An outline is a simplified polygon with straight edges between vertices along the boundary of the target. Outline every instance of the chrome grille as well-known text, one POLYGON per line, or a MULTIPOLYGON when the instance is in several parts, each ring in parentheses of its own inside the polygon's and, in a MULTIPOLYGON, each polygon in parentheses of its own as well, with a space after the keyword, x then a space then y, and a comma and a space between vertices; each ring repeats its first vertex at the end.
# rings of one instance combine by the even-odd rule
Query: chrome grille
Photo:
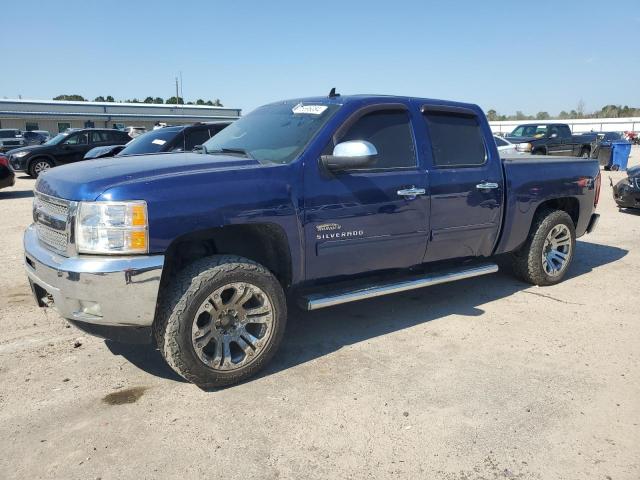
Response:
POLYGON ((54 249, 60 252, 65 252, 67 245, 67 238, 66 233, 58 231, 54 229, 41 224, 37 223, 36 228, 39 240, 54 249))
POLYGON ((44 244, 52 249, 61 253, 66 253, 68 242, 68 230, 70 203, 68 201, 35 192, 33 207, 33 215, 39 240, 44 244))

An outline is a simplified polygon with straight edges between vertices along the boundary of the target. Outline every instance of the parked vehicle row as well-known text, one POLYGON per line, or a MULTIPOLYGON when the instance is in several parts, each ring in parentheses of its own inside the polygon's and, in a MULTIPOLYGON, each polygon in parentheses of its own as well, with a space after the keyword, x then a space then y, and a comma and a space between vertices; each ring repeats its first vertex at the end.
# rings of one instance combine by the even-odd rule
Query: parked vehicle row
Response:
POLYGON ((34 222, 24 234, 26 269, 38 306, 54 306, 63 317, 89 333, 133 341, 154 342, 170 366, 181 376, 206 388, 236 383, 259 371, 275 353, 285 332, 288 297, 310 310, 496 272, 493 256, 507 253, 519 278, 536 285, 552 285, 564 279, 576 252, 576 238, 595 229, 601 177, 597 160, 584 158, 501 157, 482 109, 472 104, 393 96, 338 96, 333 90, 329 96, 282 101, 258 108, 203 143, 200 151, 100 159, 56 168, 39 178, 35 185, 34 222))
POLYGON ((118 144, 123 145, 132 140, 126 132, 110 129, 93 129, 73 129, 59 134, 44 144, 28 146, 12 150, 7 154, 11 165, 14 170, 23 170, 35 179, 43 172, 53 167, 83 160, 85 154, 94 147, 118 144))

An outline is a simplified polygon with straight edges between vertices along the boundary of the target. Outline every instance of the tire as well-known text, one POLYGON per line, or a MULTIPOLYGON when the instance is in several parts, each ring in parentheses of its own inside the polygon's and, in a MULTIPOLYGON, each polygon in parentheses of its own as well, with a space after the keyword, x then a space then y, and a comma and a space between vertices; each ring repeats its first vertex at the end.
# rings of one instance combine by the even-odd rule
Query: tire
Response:
POLYGON ((40 157, 41 158, 36 158, 30 161, 27 172, 29 176, 33 178, 37 178, 43 172, 49 169, 55 167, 52 161, 46 158, 40 157))
POLYGON ((618 171, 620 167, 618 166, 620 165, 612 165, 610 168, 610 170, 614 171, 618 171))
POLYGON ((154 328, 154 334, 158 348, 167 362, 179 375, 203 388, 215 388, 237 383, 255 374, 267 364, 279 347, 285 330, 287 315, 285 295, 275 276, 260 264, 239 256, 217 255, 198 260, 181 270, 164 290, 154 328), (263 310, 271 312, 253 315, 248 312, 259 312, 263 310), (232 303, 236 296, 240 298, 240 303, 232 303), (265 323, 252 323, 252 319, 265 323))
POLYGON ((532 155, 546 155, 546 151, 543 149, 537 149, 539 150, 532 151, 532 155))
POLYGON ((535 217, 528 239, 520 249, 512 255, 512 262, 514 273, 523 280, 534 285, 545 286, 557 284, 563 279, 570 266, 574 255, 576 242, 575 228, 572 219, 565 211, 545 209, 535 217), (555 237, 554 241, 548 243, 549 236, 562 235, 564 232, 569 236, 565 240, 565 236, 555 237), (561 262, 560 255, 555 255, 554 251, 563 254, 565 258, 560 268, 556 262, 561 262), (562 240, 563 246, 558 246, 556 250, 552 248, 557 240, 562 240), (545 251, 549 253, 542 258, 545 251), (555 267, 556 271, 549 272, 555 267))

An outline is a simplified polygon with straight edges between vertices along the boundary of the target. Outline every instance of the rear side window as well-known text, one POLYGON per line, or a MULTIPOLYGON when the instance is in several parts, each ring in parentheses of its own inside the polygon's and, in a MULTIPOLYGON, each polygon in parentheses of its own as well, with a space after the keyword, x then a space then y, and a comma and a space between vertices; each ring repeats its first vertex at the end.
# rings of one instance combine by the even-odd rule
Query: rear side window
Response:
POLYGON ((210 138, 209 134, 208 129, 204 128, 199 128, 201 129, 196 129, 186 132, 185 146, 185 150, 189 151, 193 150, 196 145, 201 145, 206 142, 210 138))
POLYGON ((503 146, 507 146, 508 144, 507 142, 502 139, 498 137, 494 137, 496 143, 498 147, 503 146))
POLYGON ((91 133, 91 142, 94 143, 102 143, 107 142, 109 141, 107 132, 101 131, 94 131, 89 133, 91 133))
POLYGON ((438 167, 445 167, 478 166, 484 164, 486 160, 486 152, 483 135, 477 117, 469 115, 456 114, 445 112, 428 112, 424 116, 429 132, 432 149, 434 165, 438 167))
POLYGON ((409 116, 405 110, 383 110, 364 115, 354 123, 340 140, 342 142, 353 140, 365 140, 373 144, 377 149, 378 157, 373 169, 383 169, 409 167, 414 167, 416 163, 415 151, 409 116))

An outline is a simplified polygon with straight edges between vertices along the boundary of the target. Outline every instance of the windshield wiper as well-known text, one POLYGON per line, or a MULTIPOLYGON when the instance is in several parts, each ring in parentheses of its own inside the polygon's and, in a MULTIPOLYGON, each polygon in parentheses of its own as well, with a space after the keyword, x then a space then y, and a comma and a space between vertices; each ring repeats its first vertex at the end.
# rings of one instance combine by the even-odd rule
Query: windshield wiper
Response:
POLYGON ((253 159, 253 157, 246 149, 240 148, 221 148, 217 150, 206 150, 206 154, 210 154, 231 153, 240 154, 252 159, 253 159))

